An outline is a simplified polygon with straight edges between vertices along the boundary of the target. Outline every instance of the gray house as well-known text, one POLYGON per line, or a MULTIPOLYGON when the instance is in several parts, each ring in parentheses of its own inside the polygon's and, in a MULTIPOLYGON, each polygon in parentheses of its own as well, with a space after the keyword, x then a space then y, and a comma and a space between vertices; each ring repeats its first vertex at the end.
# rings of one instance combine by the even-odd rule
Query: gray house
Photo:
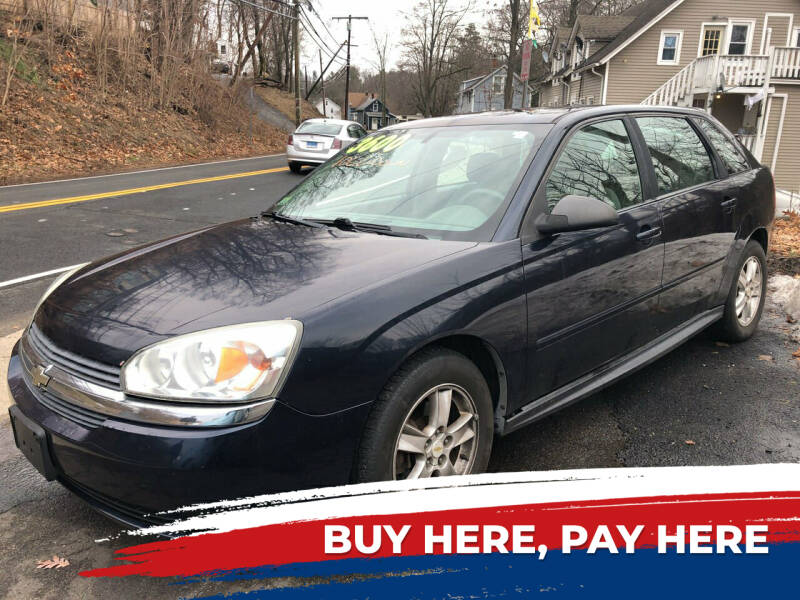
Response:
MULTIPOLYGON (((504 89, 507 69, 504 65, 487 74, 461 82, 455 114, 460 114, 485 111, 500 110, 504 109, 504 89)), ((531 92, 531 87, 524 84, 518 74, 514 73, 512 108, 521 108, 530 106, 531 92)))
POLYGON ((363 125, 370 132, 395 123, 396 118, 386 106, 386 122, 384 122, 384 104, 382 100, 373 93, 350 92, 348 99, 349 103, 347 119, 355 121, 363 125))

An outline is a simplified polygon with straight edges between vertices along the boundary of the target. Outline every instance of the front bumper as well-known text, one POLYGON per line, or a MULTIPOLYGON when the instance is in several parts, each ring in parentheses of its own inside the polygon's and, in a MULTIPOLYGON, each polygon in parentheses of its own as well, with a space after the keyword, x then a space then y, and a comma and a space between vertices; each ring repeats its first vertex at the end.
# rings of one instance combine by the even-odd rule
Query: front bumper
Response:
POLYGON ((79 422, 54 411, 39 400, 40 391, 27 381, 15 345, 9 365, 8 384, 18 410, 46 432, 49 457, 55 478, 106 514, 122 522, 135 525, 159 521, 146 515, 191 504, 263 494, 348 483, 360 432, 369 407, 363 406, 324 416, 312 416, 296 411, 278 400, 267 417, 251 423, 221 428, 167 427, 137 423, 102 416, 99 423, 79 422))
POLYGON ((316 152, 299 150, 293 146, 286 146, 287 161, 291 162, 295 162, 303 164, 321 164, 325 162, 340 151, 332 149, 331 150, 316 152))

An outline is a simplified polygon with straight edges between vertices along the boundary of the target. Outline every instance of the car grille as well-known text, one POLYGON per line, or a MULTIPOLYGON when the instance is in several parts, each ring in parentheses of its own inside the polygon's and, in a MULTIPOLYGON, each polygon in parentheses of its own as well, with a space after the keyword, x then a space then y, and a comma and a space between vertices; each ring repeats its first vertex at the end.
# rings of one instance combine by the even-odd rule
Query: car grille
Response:
POLYGON ((120 389, 120 368, 88 359, 58 347, 38 329, 37 325, 33 324, 29 327, 28 340, 33 349, 44 359, 66 372, 77 377, 82 378, 102 386, 120 389))
POLYGON ((36 396, 40 404, 63 417, 90 429, 98 428, 106 419, 105 415, 74 405, 63 400, 51 393, 37 388, 36 392, 36 396))

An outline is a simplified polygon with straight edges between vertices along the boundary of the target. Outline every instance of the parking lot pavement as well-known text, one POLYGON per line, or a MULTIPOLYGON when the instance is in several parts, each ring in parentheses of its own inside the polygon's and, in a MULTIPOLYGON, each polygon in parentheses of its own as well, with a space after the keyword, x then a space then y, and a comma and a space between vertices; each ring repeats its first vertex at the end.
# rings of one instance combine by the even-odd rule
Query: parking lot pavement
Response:
MULTIPOLYGON (((799 344, 791 339, 786 318, 775 305, 769 305, 756 336, 742 345, 722 345, 705 332, 633 376, 557 414, 496 441, 490 464, 491 471, 543 470, 594 467, 735 464, 777 462, 800 462, 800 365, 790 356, 799 344)), ((0 593, 7 597, 74 598, 113 594, 118 597, 170 598, 235 591, 210 581, 176 587, 171 582, 137 577, 119 581, 77 577, 79 571, 111 564, 114 549, 132 544, 130 539, 95 542, 121 530, 54 483, 45 482, 14 447, 6 409, 9 397, 0 395, 0 549, 0 593), (61 569, 36 569, 36 561, 55 555, 67 558, 71 566, 61 569)), ((145 194, 57 208, 19 211, 13 224, 0 217, 0 241, 20 246, 2 266, 18 276, 87 260, 130 246, 105 233, 123 227, 137 230, 127 238, 140 243, 210 223, 253 214, 299 180, 284 173, 272 173, 253 186, 244 178, 228 182, 231 195, 222 195, 217 183, 164 191, 161 197, 145 194), (39 226, 39 244, 30 229, 39 226)), ((0 289, 0 362, 20 329, 25 325, 36 302, 52 278, 44 278, 23 285, 0 289)), ((236 590, 260 587, 261 582, 240 583, 236 590)))

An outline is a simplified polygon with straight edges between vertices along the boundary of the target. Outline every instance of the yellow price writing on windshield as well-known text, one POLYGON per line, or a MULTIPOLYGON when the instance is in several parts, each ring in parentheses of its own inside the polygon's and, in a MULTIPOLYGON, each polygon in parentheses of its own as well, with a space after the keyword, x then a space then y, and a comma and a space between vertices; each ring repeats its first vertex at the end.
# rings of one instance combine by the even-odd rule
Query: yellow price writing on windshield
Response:
POLYGON ((347 154, 384 152, 389 152, 399 147, 406 141, 407 137, 394 134, 380 135, 367 137, 360 141, 350 146, 346 151, 347 154))

